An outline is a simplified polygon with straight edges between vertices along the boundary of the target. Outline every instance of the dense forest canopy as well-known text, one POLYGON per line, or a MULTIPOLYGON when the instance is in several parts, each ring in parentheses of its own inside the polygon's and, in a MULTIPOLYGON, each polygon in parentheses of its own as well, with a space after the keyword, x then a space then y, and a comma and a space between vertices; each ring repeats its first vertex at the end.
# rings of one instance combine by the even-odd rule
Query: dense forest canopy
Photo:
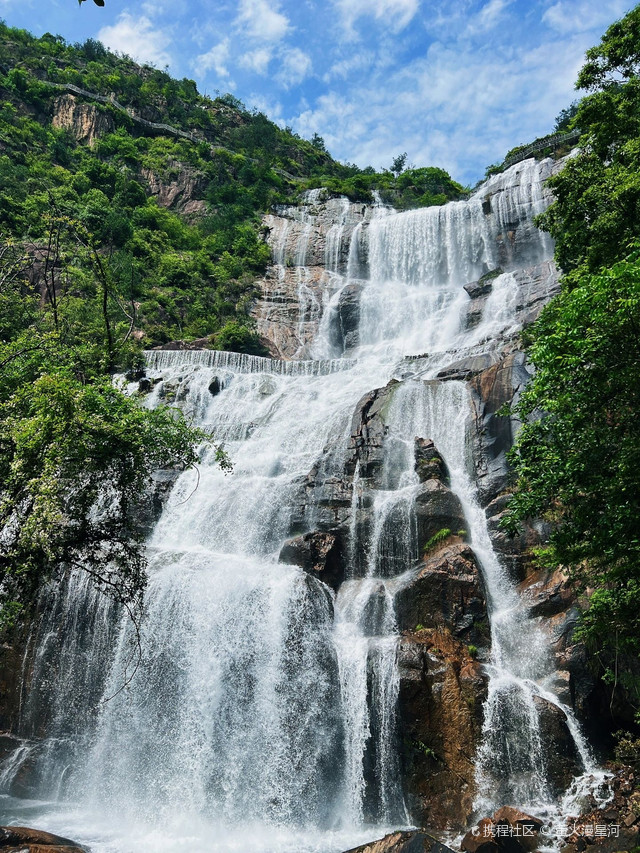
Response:
POLYGON ((509 525, 514 530, 519 519, 542 516, 552 524, 551 545, 539 557, 545 565, 569 567, 579 587, 591 592, 581 631, 611 685, 624 688, 640 710, 640 673, 637 668, 640 640, 640 395, 640 6, 608 29, 599 46, 590 49, 576 86, 589 92, 579 103, 571 122, 582 131, 579 151, 550 182, 556 200, 538 222, 556 240, 556 258, 564 272, 563 289, 527 333, 530 357, 537 370, 516 411, 525 422, 512 457, 518 480, 509 525))

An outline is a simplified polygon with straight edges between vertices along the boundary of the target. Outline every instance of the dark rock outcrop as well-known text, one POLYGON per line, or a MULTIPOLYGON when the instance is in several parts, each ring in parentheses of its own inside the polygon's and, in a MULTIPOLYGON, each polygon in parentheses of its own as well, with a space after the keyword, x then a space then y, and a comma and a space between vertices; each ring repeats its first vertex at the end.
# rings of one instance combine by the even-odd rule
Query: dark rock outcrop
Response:
POLYGON ((511 417, 498 414, 505 404, 513 401, 530 378, 524 353, 517 352, 507 356, 499 362, 480 373, 471 380, 470 385, 474 401, 477 439, 474 452, 480 499, 484 506, 507 487, 508 469, 506 454, 512 445, 517 425, 511 417))
POLYGON ((428 628, 446 627, 454 634, 470 643, 486 643, 487 619, 484 585, 474 553, 468 545, 460 543, 450 545, 427 557, 412 582, 399 591, 396 597, 396 613, 400 630, 414 630, 418 624, 428 628))
POLYGON ((345 564, 342 543, 339 537, 333 532, 314 531, 289 539, 282 548, 279 557, 280 562, 298 566, 336 590, 344 579, 345 564))
POLYGON ((487 505, 486 510, 488 528, 493 547, 513 580, 519 582, 528 576, 532 566, 532 549, 543 544, 548 540, 549 526, 545 523, 538 521, 522 523, 516 536, 508 533, 501 527, 501 523, 507 514, 507 505, 510 497, 510 493, 501 493, 487 505))
POLYGON ((459 500, 447 486, 439 480, 431 479, 422 485, 415 499, 415 509, 417 525, 418 546, 421 550, 432 537, 444 530, 449 530, 453 533, 462 536, 466 535, 464 514, 459 500))
POLYGON ((332 336, 334 345, 340 353, 346 353, 355 348, 359 342, 358 332, 360 317, 360 301, 363 285, 359 282, 353 282, 345 286, 340 293, 337 304, 335 321, 332 325, 332 336))
POLYGON ((416 438, 414 443, 416 464, 416 472, 421 482, 434 479, 438 480, 448 487, 450 484, 450 476, 446 465, 439 453, 433 441, 429 439, 416 438))
POLYGON ((559 796, 567 789, 574 777, 583 771, 582 763, 574 740, 568 727, 566 714, 560 708, 539 696, 534 696, 533 700, 539 715, 540 733, 543 751, 543 757, 547 770, 547 778, 555 796, 559 796))

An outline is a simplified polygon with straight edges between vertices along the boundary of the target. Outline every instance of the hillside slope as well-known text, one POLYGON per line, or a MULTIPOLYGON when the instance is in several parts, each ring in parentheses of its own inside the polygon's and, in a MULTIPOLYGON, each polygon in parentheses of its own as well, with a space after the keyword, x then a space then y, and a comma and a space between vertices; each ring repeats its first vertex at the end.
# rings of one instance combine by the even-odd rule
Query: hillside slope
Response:
MULTIPOLYGON (((93 40, 75 46, 47 33, 40 40, 23 31, 0 25, 0 223, 4 236, 27 242, 31 256, 43 260, 62 311, 79 297, 84 311, 95 313, 92 303, 99 255, 108 292, 108 310, 112 326, 122 328, 114 337, 150 347, 177 338, 189 340, 214 335, 210 345, 260 353, 260 344, 251 331, 248 308, 255 295, 254 283, 271 256, 260 231, 260 216, 277 203, 293 202, 305 188, 327 184, 331 191, 368 202, 374 188, 402 207, 441 204, 463 191, 442 169, 414 169, 395 175, 341 164, 332 159, 318 136, 311 143, 272 123, 263 113, 249 111, 230 94, 211 100, 200 95, 192 79, 175 80, 164 72, 115 55, 93 40)), ((31 281, 42 277, 35 269, 31 281)))

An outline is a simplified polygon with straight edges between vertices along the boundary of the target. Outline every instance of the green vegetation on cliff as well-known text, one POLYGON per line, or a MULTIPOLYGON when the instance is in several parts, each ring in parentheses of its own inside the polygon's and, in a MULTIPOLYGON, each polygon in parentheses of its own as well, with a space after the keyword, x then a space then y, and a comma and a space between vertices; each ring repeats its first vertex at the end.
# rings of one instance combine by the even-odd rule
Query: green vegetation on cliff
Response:
POLYGON ((600 664, 606 681, 626 689, 628 698, 640 710, 640 686, 636 664, 640 651, 640 322, 640 11, 639 6, 607 31, 600 45, 589 50, 577 86, 591 92, 579 102, 574 121, 581 130, 580 150, 550 182, 557 198, 539 222, 556 239, 556 257, 564 272, 563 289, 528 332, 529 355, 537 371, 516 409, 525 422, 511 458, 517 474, 517 491, 510 504, 509 526, 514 530, 519 520, 540 515, 552 523, 551 545, 544 555, 547 564, 568 566, 580 587, 592 591, 580 632, 600 664))
MULTIPOLYGON (((46 241, 46 215, 53 211, 81 223, 102 258, 109 277, 109 309, 116 319, 122 313, 117 303, 135 305, 134 338, 147 347, 178 339, 196 339, 218 333, 230 322, 251 331, 249 307, 255 295, 254 284, 271 256, 260 232, 260 216, 275 204, 295 201, 303 190, 318 186, 368 202, 374 190, 401 208, 443 203, 464 191, 442 169, 428 168, 382 173, 338 163, 327 152, 320 136, 308 141, 270 122, 263 113, 249 111, 230 94, 212 100, 199 95, 192 79, 175 80, 166 73, 113 54, 91 38, 82 45, 69 45, 60 37, 46 34, 41 38, 0 24, 0 225, 5 234, 36 244, 46 241)), ((80 297, 90 295, 93 273, 70 253, 65 260, 69 284, 80 297)), ((251 351, 259 352, 258 341, 245 333, 244 340, 251 351)), ((229 334, 213 340, 227 342, 229 334)))
MULTIPOLYGON (((145 584, 145 559, 133 508, 157 466, 189 466, 197 461, 196 447, 212 439, 189 426, 175 409, 144 410, 112 386, 113 370, 139 367, 141 349, 179 339, 200 339, 217 348, 265 354, 249 318, 256 282, 271 257, 261 229, 261 216, 275 204, 295 202, 306 188, 327 184, 330 191, 368 202, 375 189, 402 207, 443 203, 463 191, 443 170, 430 168, 380 173, 333 161, 319 136, 308 142, 228 95, 211 100, 200 96, 192 79, 175 80, 166 73, 109 52, 97 40, 74 46, 49 33, 39 38, 0 23, 0 513, 0 617, 10 618, 35 597, 42 583, 80 564, 99 585, 135 612, 145 584)), ((223 453, 213 445, 220 464, 227 464, 223 453)))

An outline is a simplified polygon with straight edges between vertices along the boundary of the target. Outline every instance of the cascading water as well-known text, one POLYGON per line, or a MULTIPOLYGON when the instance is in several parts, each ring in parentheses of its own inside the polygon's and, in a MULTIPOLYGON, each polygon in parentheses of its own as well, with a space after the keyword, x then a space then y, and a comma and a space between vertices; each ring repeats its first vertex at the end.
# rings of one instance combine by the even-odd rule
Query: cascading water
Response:
MULTIPOLYGON (((432 438, 447 462, 485 578, 492 622, 492 653, 483 742, 476 766, 486 809, 509 800, 532 808, 549 806, 534 696, 560 704, 552 692, 552 667, 539 632, 520 607, 512 584, 495 555, 470 474, 467 390, 463 384, 425 382, 462 355, 489 351, 518 329, 518 284, 513 270, 548 260, 552 246, 530 223, 547 202, 542 188, 552 163, 527 161, 486 183, 469 201, 397 215, 381 207, 351 229, 347 264, 341 268, 348 202, 324 247, 332 285, 312 352, 335 355, 333 296, 358 279, 362 281, 357 345, 348 358, 286 362, 225 353, 152 353, 147 371, 155 386, 145 405, 171 398, 227 448, 235 469, 227 476, 205 455, 199 472, 180 475, 149 542, 150 574, 139 669, 132 674, 132 627, 78 575, 46 598, 47 608, 26 649, 34 687, 24 701, 18 734, 28 739, 4 766, 0 778, 9 791, 32 763, 35 795, 64 805, 46 807, 47 827, 89 842, 97 853, 189 849, 193 851, 339 851, 411 820, 404 807, 397 746, 398 640, 394 598, 418 560, 413 503, 418 486, 414 454, 415 437, 432 438), (277 562, 282 545, 292 533, 313 529, 322 512, 322 496, 311 488, 303 506, 300 488, 313 468, 328 482, 343 479, 353 410, 363 394, 399 377, 387 414, 382 466, 376 483, 367 485, 368 524, 355 520, 365 503, 359 465, 343 504, 350 507, 347 578, 335 594, 303 570, 277 562), (461 285, 500 267, 478 323, 465 327, 466 294, 461 285), (424 356, 408 380, 406 356, 424 356)), ((274 261, 284 280, 289 225, 273 221, 274 261)), ((297 243, 297 266, 304 268, 311 226, 306 220, 297 243)), ((300 325, 309 315, 306 273, 301 269, 300 325)), ((570 712, 565 708, 586 768, 591 760, 570 712)), ((15 819, 21 806, 9 798, 4 817, 15 819)))

